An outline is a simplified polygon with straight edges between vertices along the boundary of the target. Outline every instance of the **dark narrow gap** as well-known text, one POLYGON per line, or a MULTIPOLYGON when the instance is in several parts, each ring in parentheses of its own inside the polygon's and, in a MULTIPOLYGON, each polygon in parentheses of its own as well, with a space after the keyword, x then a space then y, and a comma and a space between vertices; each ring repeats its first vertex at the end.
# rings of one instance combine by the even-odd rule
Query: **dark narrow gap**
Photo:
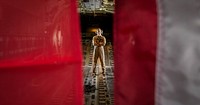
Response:
POLYGON ((113 81, 114 77, 113 70, 114 66, 113 55, 113 21, 114 5, 114 1, 112 0, 82 0, 84 1, 79 1, 79 8, 81 27, 82 42, 83 60, 84 85, 85 105, 112 105, 114 104, 113 87, 113 81), (96 71, 96 75, 92 72, 94 67, 93 63, 93 52, 96 48, 93 46, 92 41, 93 37, 96 36, 96 32, 98 28, 102 28, 100 29, 103 30, 102 37, 103 35, 106 39, 106 43, 104 47, 103 45, 104 50, 105 60, 105 74, 103 75, 102 73, 103 69, 102 69, 100 60, 98 58, 97 65, 95 71, 96 71))

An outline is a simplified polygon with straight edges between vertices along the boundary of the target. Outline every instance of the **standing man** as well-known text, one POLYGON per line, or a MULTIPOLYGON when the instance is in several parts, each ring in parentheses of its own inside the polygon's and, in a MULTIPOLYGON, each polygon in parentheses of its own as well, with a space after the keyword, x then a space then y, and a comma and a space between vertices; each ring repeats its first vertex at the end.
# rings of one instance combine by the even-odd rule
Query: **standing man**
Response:
POLYGON ((93 72, 96 76, 96 71, 95 71, 98 58, 100 59, 100 61, 102 69, 102 73, 104 76, 105 70, 105 58, 104 51, 104 47, 106 43, 106 38, 103 36, 102 35, 103 32, 99 27, 96 32, 96 34, 93 38, 92 41, 93 47, 94 45, 93 58, 93 62, 92 66, 93 70, 93 72))

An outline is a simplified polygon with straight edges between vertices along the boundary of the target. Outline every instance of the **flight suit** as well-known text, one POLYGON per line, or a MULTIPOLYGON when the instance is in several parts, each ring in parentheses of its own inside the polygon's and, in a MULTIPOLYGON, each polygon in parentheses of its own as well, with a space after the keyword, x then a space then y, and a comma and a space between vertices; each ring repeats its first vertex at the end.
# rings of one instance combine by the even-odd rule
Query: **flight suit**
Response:
POLYGON ((93 73, 95 73, 96 66, 98 58, 100 59, 100 61, 103 72, 104 74, 105 68, 105 58, 104 51, 104 47, 106 43, 106 38, 104 36, 100 35, 97 35, 93 37, 92 41, 93 47, 94 45, 93 56, 93 62, 92 66, 93 70, 93 73))

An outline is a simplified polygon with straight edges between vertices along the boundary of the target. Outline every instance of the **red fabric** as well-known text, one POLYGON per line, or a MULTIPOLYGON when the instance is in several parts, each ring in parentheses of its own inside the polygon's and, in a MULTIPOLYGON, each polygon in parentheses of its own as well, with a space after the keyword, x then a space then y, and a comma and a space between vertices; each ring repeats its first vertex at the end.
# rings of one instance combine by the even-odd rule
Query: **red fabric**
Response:
POLYGON ((154 105, 154 99, 155 77, 155 66, 156 60, 157 26, 157 17, 156 4, 156 0, 116 0, 116 5, 114 19, 114 53, 115 67, 114 71, 115 77, 114 87, 115 105, 154 105))
POLYGON ((1 0, 0 3, 0 105, 70 105, 83 105, 82 67, 81 42, 79 22, 79 18, 77 13, 76 0, 1 0))

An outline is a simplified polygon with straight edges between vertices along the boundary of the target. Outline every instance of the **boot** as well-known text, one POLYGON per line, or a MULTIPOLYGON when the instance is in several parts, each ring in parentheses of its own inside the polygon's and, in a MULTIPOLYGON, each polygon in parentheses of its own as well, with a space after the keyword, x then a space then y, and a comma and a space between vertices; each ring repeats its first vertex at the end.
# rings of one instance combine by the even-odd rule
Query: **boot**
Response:
POLYGON ((102 68, 102 75, 105 76, 105 68, 102 68))
POLYGON ((91 74, 95 77, 96 76, 96 72, 94 67, 93 72, 93 74, 91 74))

